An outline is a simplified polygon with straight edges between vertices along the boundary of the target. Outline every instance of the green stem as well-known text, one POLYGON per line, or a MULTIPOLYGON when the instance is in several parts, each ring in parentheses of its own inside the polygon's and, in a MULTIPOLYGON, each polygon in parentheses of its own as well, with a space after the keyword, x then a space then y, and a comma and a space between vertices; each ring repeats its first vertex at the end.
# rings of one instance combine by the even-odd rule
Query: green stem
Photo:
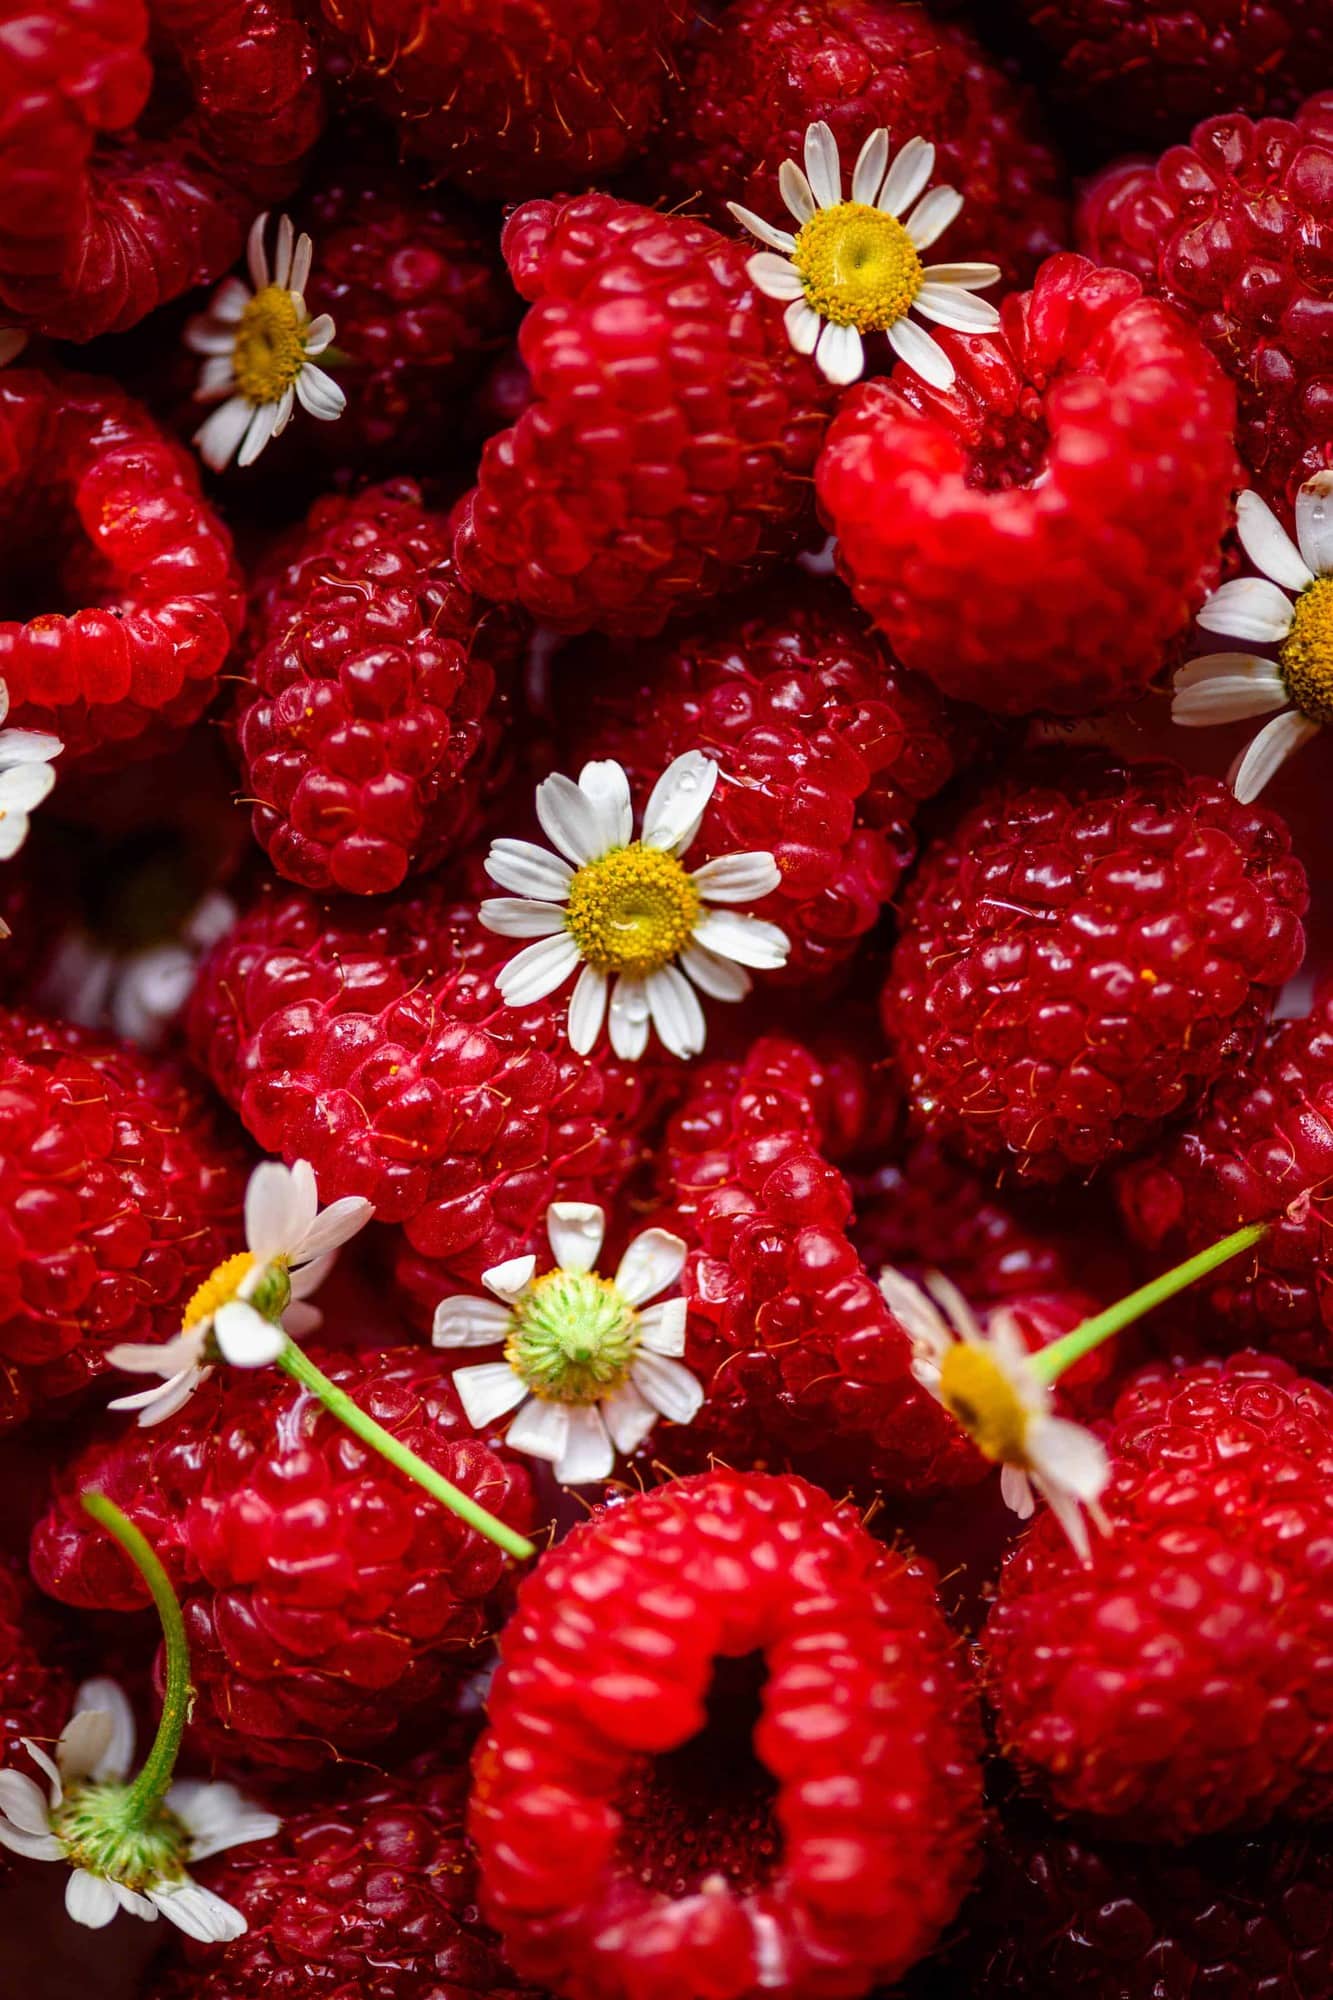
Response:
POLYGON ((288 1340, 276 1364, 317 1398, 332 1416, 446 1507, 517 1560, 526 1560, 535 1554, 535 1546, 447 1480, 368 1415, 345 1392, 332 1383, 295 1342, 288 1340))
POLYGON ((180 1606, 164 1567, 141 1531, 102 1493, 91 1489, 80 1496, 85 1511, 121 1545, 146 1583, 159 1615, 166 1649, 166 1686, 158 1729, 148 1756, 125 1801, 125 1819, 129 1825, 140 1825, 149 1820, 171 1784, 183 1732, 191 1710, 193 1692, 189 1677, 189 1653, 180 1606))
POLYGON ((1252 1246, 1267 1233, 1268 1223, 1244 1226, 1136 1290, 1032 1355, 1029 1365, 1045 1383, 1053 1383, 1063 1371, 1126 1326, 1252 1246))

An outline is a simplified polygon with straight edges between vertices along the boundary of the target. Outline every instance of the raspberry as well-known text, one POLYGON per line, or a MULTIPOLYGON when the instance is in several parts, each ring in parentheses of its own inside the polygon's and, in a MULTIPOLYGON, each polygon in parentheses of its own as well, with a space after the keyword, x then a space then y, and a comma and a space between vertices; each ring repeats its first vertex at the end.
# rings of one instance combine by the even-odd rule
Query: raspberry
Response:
POLYGON ((264 596, 257 650, 237 719, 246 793, 254 800, 253 831, 283 875, 312 888, 371 894, 397 888, 409 871, 436 863, 462 841, 475 822, 481 788, 504 730, 505 712, 496 694, 496 677, 513 678, 520 662, 520 633, 513 618, 479 605, 455 580, 447 520, 426 510, 416 486, 402 480, 346 499, 330 497, 315 503, 302 539, 264 596))
POLYGON ((906 895, 901 933, 882 1000, 885 1026, 904 1075, 915 1120, 928 1135, 1031 1181, 1087 1173, 1150 1140, 1164 1120, 1186 1114, 1221 1073, 1245 1060, 1276 990, 1301 963, 1306 884, 1283 821, 1261 808, 1240 806, 1218 781, 1186 777, 1173 767, 1050 754, 1015 770, 987 792, 927 854, 906 895))
POLYGON ((77 8, 42 0, 0 1, 0 309, 43 332, 76 341, 132 326, 160 304, 220 274, 236 259, 255 206, 291 191, 323 122, 315 53, 295 0, 149 0, 83 0, 77 8))
POLYGON ((1080 1812, 1131 1838, 1179 1841, 1230 1827, 1258 1826, 1279 1810, 1298 1817, 1326 1813, 1333 1801, 1333 1694, 1329 1648, 1333 1395, 1273 1358, 1250 1355, 1188 1369, 1149 1368, 1122 1393, 1107 1440, 1115 1477, 1103 1500, 1111 1528, 1081 1566, 1050 1514, 1039 1515, 1006 1562, 983 1640, 1001 1739, 1026 1774, 1041 1781, 1062 1812, 1080 1812))
POLYGON ((849 161, 876 127, 888 127, 896 147, 916 133, 938 145, 937 179, 954 185, 966 196, 962 215, 949 234, 949 255, 999 262, 1011 283, 1029 282, 1039 261, 1069 241, 1069 216, 1058 159, 1042 133, 1031 94, 1015 86, 963 29, 932 21, 920 6, 873 0, 738 0, 691 46, 668 108, 667 131, 650 156, 655 178, 663 155, 662 190, 675 200, 704 202, 709 219, 729 230, 726 202, 733 199, 764 216, 773 212, 778 167, 785 157, 800 161, 807 126, 826 120, 849 161))
POLYGON ((1256 124, 1239 114, 1210 118, 1195 128, 1189 145, 1171 146, 1156 163, 1130 162, 1110 168, 1091 183, 1081 199, 1077 225, 1082 246, 1100 261, 1133 271, 1147 287, 1186 314, 1237 386, 1240 406, 1236 442, 1252 481, 1284 514, 1303 480, 1333 461, 1333 377, 1328 364, 1328 327, 1333 308, 1333 266, 1325 242, 1333 199, 1333 92, 1310 98, 1289 123, 1267 118, 1256 124))
POLYGON ((322 0, 324 20, 353 59, 370 73, 377 102, 398 119, 403 143, 475 193, 514 199, 599 180, 643 147, 659 118, 674 51, 692 17, 683 0, 506 0, 501 32, 490 0, 322 0))
POLYGON ((702 749, 722 772, 691 853, 702 861, 727 852, 771 851, 783 875, 781 887, 753 908, 782 928, 793 943, 788 976, 805 980, 844 963, 876 921, 916 850, 912 825, 918 805, 948 782, 969 744, 970 729, 925 681, 899 667, 836 586, 796 582, 775 607, 771 592, 721 611, 647 649, 584 650, 577 664, 557 669, 556 707, 573 737, 564 754, 573 769, 587 757, 612 757, 626 768, 640 805, 669 761, 692 748, 702 749))
POLYGON ((746 277, 747 251, 701 224, 594 193, 564 203, 531 202, 508 218, 502 242, 516 286, 531 303, 518 339, 536 397, 516 423, 484 446, 477 486, 462 505, 456 554, 465 581, 487 596, 520 603, 547 624, 572 633, 596 628, 616 636, 656 633, 676 608, 741 584, 769 559, 794 548, 809 495, 808 482, 835 392, 790 348, 780 308, 754 291, 746 277))
POLYGON ((1230 518, 1234 404, 1229 384, 1190 326, 1142 293, 1136 280, 1064 253, 1043 264, 1031 291, 1003 302, 1001 335, 990 338, 936 331, 958 374, 951 391, 934 391, 903 367, 850 393, 831 429, 816 475, 821 506, 839 538, 839 562, 857 598, 889 637, 903 663, 927 674, 947 693, 1005 714, 1081 714, 1133 699, 1146 688, 1217 575, 1219 546, 1230 518))
POLYGON ((1117 1188, 1121 1213, 1131 1237, 1159 1259, 1175 1262, 1247 1223, 1266 1220, 1270 1232, 1252 1249, 1209 1279, 1203 1295, 1214 1320, 1200 1319, 1204 1336, 1230 1336, 1230 1345, 1261 1341, 1296 1366, 1321 1374, 1333 1370, 1333 1296, 1328 1275, 1333 1258, 1333 1210, 1330 1206, 1333 1144, 1333 989, 1315 1003, 1309 1017, 1274 1026, 1247 1067, 1220 1082, 1189 1124, 1152 1155, 1126 1169, 1117 1188))
POLYGON ((853 1513, 799 1480, 720 1472, 666 1485, 592 1519, 549 1553, 522 1588, 489 1701, 490 1727, 476 1754, 470 1825, 479 1849, 483 1904, 521 1973, 555 1980, 569 2000, 662 2000, 689 1994, 731 2000, 778 1988, 792 2000, 863 1993, 876 1978, 891 1979, 921 1955, 956 1906, 971 1869, 979 1796, 970 1705, 928 1576, 872 1540, 853 1513))
MULTIPOLYGON (((99 1545, 77 1499, 82 1487, 97 1484, 151 1537, 181 1596, 208 1742, 223 1728, 255 1759, 297 1769, 320 1769, 332 1749, 348 1755, 387 1741, 404 1719, 426 1713, 448 1693, 502 1616, 508 1573, 502 1552, 367 1448, 279 1375, 233 1371, 204 1385, 164 1430, 130 1430, 93 1445, 59 1476, 55 1501, 35 1530, 31 1560, 41 1587, 67 1602, 119 1611, 145 1602, 144 1587, 119 1553, 99 1545)), ((414 1348, 323 1358, 332 1380, 406 1445, 513 1528, 531 1527, 535 1513, 527 1474, 518 1461, 470 1432, 438 1356, 414 1348)))
POLYGON ((0 1767, 31 1768, 20 1746, 21 1738, 50 1739, 57 1736, 69 1718, 72 1692, 66 1672, 54 1662, 50 1620, 44 1617, 36 1594, 18 1565, 0 1556, 0 1767))
POLYGON ((57 733, 66 745, 63 762, 101 751, 104 763, 152 752, 167 731, 195 719, 210 700, 242 615, 242 593, 227 531, 201 496, 196 469, 185 452, 159 432, 148 413, 113 387, 88 378, 10 369, 0 374, 0 521, 15 578, 23 575, 33 614, 26 622, 0 622, 0 673, 12 700, 11 722, 57 733))
POLYGON ((0 1423, 12 1422, 34 1407, 63 1402, 104 1373, 104 1351, 118 1341, 165 1339, 178 1331, 181 1309, 196 1286, 226 1252, 239 1224, 244 1179, 240 1154, 221 1132, 212 1110, 174 1068, 70 1026, 0 1011, 0 1369, 7 1380, 0 1423))

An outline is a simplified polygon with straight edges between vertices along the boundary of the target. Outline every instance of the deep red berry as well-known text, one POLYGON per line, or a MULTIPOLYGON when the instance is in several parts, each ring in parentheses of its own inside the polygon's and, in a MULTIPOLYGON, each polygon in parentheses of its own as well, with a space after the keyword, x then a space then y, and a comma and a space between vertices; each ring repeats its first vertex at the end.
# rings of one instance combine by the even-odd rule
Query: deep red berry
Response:
POLYGON ((457 848, 474 827, 481 790, 505 730, 506 711, 496 686, 517 676, 524 636, 512 615, 477 602, 455 577, 447 518, 428 510, 412 482, 398 481, 348 498, 317 501, 298 544, 265 592, 236 725, 254 832, 282 874, 311 888, 382 894, 457 848))
POLYGON ((509 217, 502 240, 514 282, 531 304, 518 338, 536 398, 513 427, 486 441, 476 487, 463 505, 456 553, 464 578, 485 595, 522 604, 542 621, 563 630, 651 635, 677 608, 742 584, 771 558, 790 549, 810 498, 809 479, 835 393, 788 343, 781 308, 754 291, 745 273, 749 252, 700 223, 594 193, 562 203, 532 202, 509 217))
POLYGON ((64 761, 100 751, 104 762, 150 753, 166 729, 193 721, 209 702, 243 613, 242 589, 227 530, 201 495, 193 459, 160 432, 148 413, 109 383, 23 368, 0 373, 0 524, 13 574, 23 577, 32 615, 25 620, 0 622, 0 677, 8 687, 14 724, 54 731, 65 743, 64 761))
POLYGON ((489 1700, 489 1730, 477 1751, 470 1826, 479 1848, 483 1903, 516 1966, 575 2000, 747 2000, 778 1988, 792 2000, 858 1995, 919 1958, 956 1905, 971 1868, 979 1789, 968 1700, 950 1637, 922 1569, 872 1540, 853 1513, 799 1480, 721 1472, 669 1484, 595 1517, 549 1553, 523 1587, 489 1700))
POLYGON ((889 0, 736 0, 686 50, 679 79, 668 101, 666 127, 641 171, 673 199, 703 204, 710 220, 729 232, 728 199, 776 221, 781 212, 776 175, 783 158, 801 159, 807 126, 826 120, 849 163, 875 127, 888 127, 895 148, 918 134, 937 145, 936 180, 957 186, 966 203, 948 235, 947 256, 999 262, 1010 283, 1030 282, 1037 263, 1070 240, 1061 166, 1041 130, 1032 95, 1015 85, 962 27, 941 24, 918 5, 889 0))
POLYGON ((1029 1778, 1039 1781, 1062 1812, 1079 1812, 1133 1838, 1178 1841, 1221 1829, 1261 1825, 1276 1812, 1319 1817, 1333 1805, 1333 1596, 1333 1395, 1272 1358, 1249 1355, 1188 1369, 1147 1369, 1122 1393, 1107 1440, 1115 1476, 1103 1500, 1110 1527, 1082 1566, 1050 1513, 1041 1513, 1006 1562, 983 1640, 1000 1740, 1029 1778))
POLYGON ((1251 479, 1282 511, 1304 479, 1333 461, 1333 384, 1327 362, 1330 317, 1333 313, 1333 255, 1326 244, 1333 203, 1333 92, 1310 98, 1289 122, 1268 118, 1256 123, 1236 113, 1208 119, 1194 130, 1190 143, 1170 147, 1157 162, 1129 162, 1108 169, 1084 191, 1078 215, 1079 242, 1098 261, 1133 271, 1147 287, 1186 314, 1238 387, 1240 408, 1236 442, 1251 479))
POLYGON ((21 1748, 21 1739, 30 1738, 46 1744, 58 1735, 69 1719, 73 1690, 68 1676, 56 1657, 49 1617, 44 1616, 37 1594, 17 1564, 0 1556, 0 1768, 17 1768, 34 1777, 38 1775, 21 1748))
POLYGON ((1226 379, 1191 326, 1149 298, 1132 278, 1065 253, 1044 264, 1030 292, 1005 299, 998 336, 936 334, 958 371, 952 390, 934 391, 903 367, 850 393, 831 429, 817 474, 820 504, 839 539, 839 566, 904 663, 930 676, 945 692, 1005 714, 1090 712, 1137 697, 1158 672, 1166 645, 1185 630, 1217 572, 1219 547, 1231 513, 1234 400, 1226 379))
POLYGON ((6 1011, 0 1014, 0 1372, 8 1386, 0 1401, 0 1423, 17 1420, 30 1408, 63 1402, 105 1372, 104 1351, 115 1342, 166 1339, 179 1330, 181 1310, 198 1284, 239 1240, 245 1174, 242 1158, 208 1104, 174 1067, 66 1025, 6 1011))
POLYGON ((1246 1059, 1276 991, 1302 959, 1306 882, 1283 822, 1265 808, 1239 805, 1224 785, 1161 765, 1122 765, 1101 757, 1051 753, 996 783, 927 854, 906 895, 901 932, 881 1006, 919 1128, 974 1158, 1036 1181, 1086 1174, 1150 1140, 1164 1120, 1186 1114, 1219 1076, 1246 1059))

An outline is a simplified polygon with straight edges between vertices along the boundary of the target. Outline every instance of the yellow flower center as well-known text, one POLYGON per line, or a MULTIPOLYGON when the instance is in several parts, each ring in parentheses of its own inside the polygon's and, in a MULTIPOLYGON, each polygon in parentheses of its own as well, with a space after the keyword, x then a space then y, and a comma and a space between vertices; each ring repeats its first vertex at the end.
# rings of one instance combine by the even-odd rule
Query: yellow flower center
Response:
POLYGON ((612 1283, 591 1273, 573 1273, 557 1269, 535 1280, 521 1299, 505 1349, 505 1360, 539 1399, 587 1406, 599 1401, 624 1383, 639 1345, 637 1316, 612 1283))
POLYGON ((683 864, 672 854, 637 843, 611 852, 577 870, 570 887, 565 923, 585 962, 601 973, 619 972, 639 979, 661 969, 679 955, 688 943, 700 915, 700 896, 683 864))
POLYGON ((1022 1465, 1027 1464, 1025 1443, 1030 1414, 1002 1367, 987 1348, 974 1342, 958 1341, 948 1350, 941 1364, 940 1394, 944 1403, 983 1454, 993 1461, 1022 1465))
POLYGON ((821 317, 836 325, 853 325, 863 332, 888 328, 908 313, 923 281, 923 265, 906 229, 897 219, 865 203, 849 202, 817 211, 800 227, 791 260, 803 283, 808 302, 821 317))
POLYGON ((187 1303, 182 1320, 182 1331, 188 1331, 206 1318, 212 1317, 220 1307, 235 1297, 242 1281, 254 1267, 255 1258, 248 1250, 237 1253, 215 1268, 196 1290, 187 1303))
POLYGON ((1333 723, 1333 577, 1320 577, 1305 588, 1296 599, 1291 633, 1283 643, 1279 655, 1281 671, 1291 697, 1298 707, 1314 720, 1324 724, 1333 723))
POLYGON ((304 343, 309 321, 289 290, 270 283, 250 300, 241 315, 234 342, 232 360, 238 390, 250 404, 276 403, 295 382, 306 361, 304 343))

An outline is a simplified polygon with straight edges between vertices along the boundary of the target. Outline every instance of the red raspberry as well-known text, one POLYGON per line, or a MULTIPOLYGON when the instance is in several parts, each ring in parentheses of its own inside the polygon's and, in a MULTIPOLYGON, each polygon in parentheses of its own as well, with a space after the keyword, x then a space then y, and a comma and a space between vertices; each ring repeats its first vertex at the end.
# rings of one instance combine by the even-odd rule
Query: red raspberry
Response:
POLYGON ((524 1583, 489 1700, 490 1730, 477 1750, 470 1824, 479 1849, 483 1904, 520 1972, 556 1982, 568 2000, 744 2000, 778 1989, 790 2000, 859 1995, 919 1958, 956 1906, 971 1869, 980 1800, 970 1704, 927 1574, 869 1537, 854 1514, 799 1480, 716 1472, 643 1494, 575 1529, 524 1583))
POLYGON ((15 1767, 36 1776, 20 1746, 22 1737, 48 1740, 58 1736, 70 1717, 73 1690, 66 1672, 56 1664, 50 1620, 43 1616, 38 1596, 17 1564, 0 1556, 0 1768, 15 1767))
POLYGON ((1086 713, 1135 698, 1146 688, 1217 574, 1219 546, 1231 515, 1234 401, 1227 381, 1189 325, 1142 294, 1134 279, 1064 253, 1043 265, 1030 292, 1005 299, 999 336, 935 334, 958 370, 952 390, 934 391, 903 367, 850 393, 830 431, 817 473, 820 503, 839 538, 839 561, 854 591, 906 664, 927 674, 946 692, 1001 713, 1086 713))
MULTIPOLYGON (((403 1720, 429 1712, 453 1686, 502 1617, 511 1572, 501 1551, 357 1440, 280 1375, 234 1371, 203 1386, 183 1412, 161 1429, 129 1429, 93 1445, 59 1476, 55 1501, 35 1530, 31 1561, 41 1587, 65 1602, 121 1611, 147 1602, 142 1580, 87 1522, 77 1495, 91 1483, 106 1491, 151 1539, 180 1590, 207 1743, 225 1743, 264 1763, 319 1770, 330 1755, 362 1752, 388 1740, 403 1720)), ((535 1522, 530 1482, 520 1461, 471 1433, 438 1356, 416 1348, 320 1358, 334 1382, 406 1445, 493 1513, 522 1532, 535 1522)))
POLYGON ((1091 183, 1082 197, 1077 221, 1082 246, 1099 261, 1132 270, 1148 288, 1186 314, 1237 385, 1240 407, 1237 447, 1255 485, 1284 512, 1304 479, 1333 462, 1333 374, 1328 361, 1329 324, 1333 313, 1333 256, 1327 242, 1333 199, 1333 96, 1332 92, 1310 98, 1289 123, 1267 118, 1256 124, 1238 114, 1212 118, 1196 127, 1189 145, 1171 146, 1157 162, 1129 162, 1110 168, 1091 183))
POLYGON ((1187 1369, 1148 1369, 1122 1394, 1107 1441, 1115 1472, 1103 1502, 1111 1527, 1083 1567, 1049 1512, 1039 1515, 1007 1560, 984 1638, 1000 1739, 1025 1772, 1041 1781, 1061 1811, 1085 1813, 1130 1838, 1179 1841, 1232 1826, 1259 1826, 1276 1812, 1316 1817, 1333 1806, 1333 1594, 1333 1394, 1269 1357, 1249 1355, 1187 1369))
POLYGON ((712 756, 722 772, 691 853, 702 861, 727 852, 771 851, 784 877, 780 888, 753 908, 785 931, 793 945, 787 976, 805 981, 846 961, 892 895, 916 848, 912 825, 918 805, 945 785, 969 746, 970 728, 923 680, 901 668, 836 586, 795 582, 776 606, 771 591, 719 611, 651 647, 584 650, 577 664, 557 669, 555 703, 571 739, 563 748, 571 769, 589 757, 613 757, 626 768, 640 806, 671 759, 695 747, 712 756))
POLYGON ((501 29, 491 0, 322 0, 323 20, 372 79, 377 102, 399 121, 403 144, 476 193, 513 199, 604 179, 642 147, 658 120, 675 48, 693 17, 683 0, 506 0, 501 29))
POLYGON ((301 539, 263 596, 256 652, 238 714, 239 743, 255 835, 282 874, 309 887, 372 894, 396 888, 412 870, 436 863, 473 831, 482 787, 504 731, 505 713, 495 683, 515 676, 523 646, 515 619, 476 602, 455 578, 447 519, 427 510, 412 482, 399 481, 346 498, 317 501, 301 539))
POLYGON ((8 1386, 0 1402, 0 1426, 25 1415, 28 1407, 62 1402, 104 1374, 104 1350, 119 1341, 166 1339, 179 1330, 181 1311, 195 1287, 234 1245, 245 1184, 241 1157, 206 1103, 173 1067, 69 1026, 0 1012, 0 1365, 8 1386))
POLYGON ((531 202, 509 217, 502 241, 515 285, 532 304, 518 338, 536 397, 513 427, 486 441, 476 488, 463 504, 456 552, 463 578, 486 596, 521 603, 545 623, 572 633, 596 628, 617 636, 655 633, 676 608, 741 584, 769 559, 794 547, 809 497, 809 479, 835 393, 788 341, 780 307, 753 291, 746 274, 748 251, 701 224, 594 193, 564 203, 531 202))
POLYGON ((1306 884, 1283 821, 1262 808, 1241 806, 1217 780, 1184 777, 1175 767, 1052 754, 1017 769, 987 792, 927 854, 909 889, 882 1007, 919 1127, 979 1162, 1007 1167, 1022 1179, 1047 1181, 1089 1172, 1150 1140, 1163 1120, 1186 1114, 1218 1076, 1246 1059, 1275 991, 1301 963, 1306 884))
POLYGON ((194 720, 209 702, 243 613, 242 591, 226 529, 201 496, 194 461, 159 431, 147 412, 112 386, 88 378, 10 369, 0 374, 0 526, 15 575, 26 574, 35 614, 25 622, 0 622, 0 673, 13 703, 10 722, 54 732, 66 743, 65 760, 101 750, 104 762, 147 753, 159 746, 163 731, 194 720))
POLYGON ((888 127, 896 147, 916 133, 938 145, 936 181, 953 183, 965 196, 965 207, 949 234, 949 256, 999 262, 1011 283, 1030 282, 1038 262, 1069 241, 1069 215, 1058 158, 1043 136, 1031 93, 1015 86, 961 27, 940 25, 918 5, 886 0, 736 0, 690 48, 668 108, 667 131, 649 155, 655 178, 664 158, 663 190, 676 200, 703 201, 709 220, 730 231, 726 203, 732 199, 765 216, 775 213, 778 168, 783 158, 801 159, 807 126, 820 120, 829 123, 845 159, 852 160, 872 129, 888 127))
POLYGON ((1219 1269, 1203 1290, 1208 1309, 1222 1324, 1201 1317, 1204 1336, 1229 1335, 1232 1345, 1261 1341, 1296 1366, 1323 1374, 1333 1369, 1333 1160, 1333 989, 1327 989, 1306 1018, 1274 1026, 1247 1067, 1220 1082, 1187 1126, 1122 1174, 1117 1195, 1129 1235, 1160 1261, 1175 1262, 1249 1222, 1270 1222, 1270 1231, 1252 1250, 1219 1269))
POLYGON ((131 326, 169 299, 224 272, 238 254, 255 207, 291 191, 323 122, 315 52, 295 0, 148 0, 79 0, 0 0, 0 309, 43 332, 78 341, 131 326))

